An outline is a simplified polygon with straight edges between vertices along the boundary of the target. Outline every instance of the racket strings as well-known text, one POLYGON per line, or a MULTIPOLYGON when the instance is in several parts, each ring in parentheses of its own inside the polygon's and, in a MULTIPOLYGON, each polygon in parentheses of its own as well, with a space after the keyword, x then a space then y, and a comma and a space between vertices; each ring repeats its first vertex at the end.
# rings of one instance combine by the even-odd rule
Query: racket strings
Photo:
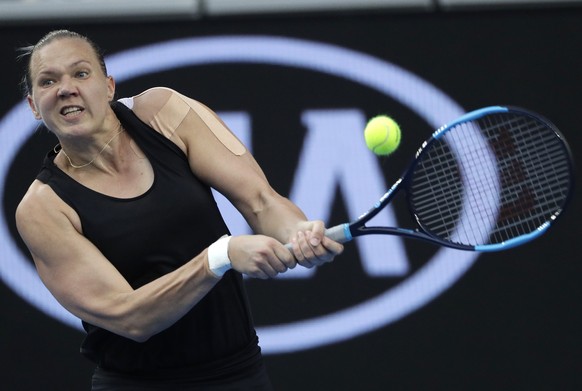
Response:
POLYGON ((498 242, 533 231, 550 219, 562 206, 567 196, 570 185, 569 163, 564 152, 564 146, 556 136, 555 132, 542 122, 532 117, 512 116, 509 124, 501 123, 501 125, 512 129, 512 137, 516 149, 509 159, 500 160, 500 170, 502 177, 502 187, 501 206, 498 219, 497 230, 492 234, 498 242))
POLYGON ((501 243, 509 239, 532 232, 559 213, 568 195, 571 184, 571 168, 564 144, 551 127, 533 117, 521 114, 505 113, 486 116, 478 120, 461 123, 447 131, 444 136, 435 141, 423 152, 416 165, 409 186, 409 201, 421 226, 431 234, 456 243, 471 245, 491 243, 501 243))

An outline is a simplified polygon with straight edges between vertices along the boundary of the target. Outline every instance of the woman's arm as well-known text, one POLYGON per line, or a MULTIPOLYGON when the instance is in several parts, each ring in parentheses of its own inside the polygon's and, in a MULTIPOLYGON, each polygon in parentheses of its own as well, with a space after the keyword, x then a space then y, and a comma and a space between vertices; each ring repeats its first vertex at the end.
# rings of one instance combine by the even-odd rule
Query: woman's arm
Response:
POLYGON ((17 208, 16 217, 17 227, 33 258, 40 277, 49 290, 64 307, 76 316, 92 324, 137 341, 143 341, 172 325, 200 301, 218 280, 208 268, 207 251, 203 251, 182 267, 154 281, 134 290, 118 271, 82 233, 78 215, 56 195, 48 185, 35 181, 17 208))
MULTIPOLYGON (((213 111, 200 103, 166 88, 154 88, 135 98, 134 110, 141 119, 155 127, 178 145, 187 155, 192 170, 197 176, 227 197, 245 218, 255 233, 266 235, 275 238, 281 243, 292 243, 294 256, 300 264, 309 267, 329 261, 343 250, 343 246, 329 239, 324 236, 324 224, 320 221, 309 221, 299 208, 272 188, 262 170, 253 157, 213 111), (160 127, 160 124, 175 123, 173 127, 160 127)), ((239 257, 251 253, 235 246, 242 241, 233 237, 228 250, 234 265, 239 257)), ((280 248, 272 249, 277 253, 281 253, 280 248)))

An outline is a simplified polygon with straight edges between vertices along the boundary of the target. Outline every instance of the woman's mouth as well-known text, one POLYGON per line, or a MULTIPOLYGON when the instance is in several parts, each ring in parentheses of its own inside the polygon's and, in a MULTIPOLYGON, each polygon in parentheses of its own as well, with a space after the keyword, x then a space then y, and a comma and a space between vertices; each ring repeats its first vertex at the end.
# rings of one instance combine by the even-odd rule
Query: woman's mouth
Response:
POLYGON ((62 116, 69 117, 75 116, 79 114, 84 110, 82 107, 78 106, 67 106, 63 108, 62 108, 60 112, 62 116))

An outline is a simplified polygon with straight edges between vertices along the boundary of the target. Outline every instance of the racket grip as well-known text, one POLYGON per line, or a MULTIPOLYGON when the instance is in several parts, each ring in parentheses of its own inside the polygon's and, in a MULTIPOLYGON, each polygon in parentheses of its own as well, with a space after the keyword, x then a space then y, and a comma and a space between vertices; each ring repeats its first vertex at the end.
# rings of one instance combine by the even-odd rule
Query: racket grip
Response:
MULTIPOLYGON (((344 243, 349 241, 353 238, 349 229, 349 224, 345 223, 343 224, 337 225, 333 227, 326 229, 325 236, 335 241, 340 243, 344 243)), ((288 242, 285 246, 288 250, 292 251, 292 244, 288 242)))
POLYGON ((344 224, 340 224, 330 228, 326 229, 325 234, 329 238, 335 241, 340 243, 344 243, 352 240, 352 236, 349 228, 349 224, 345 223, 344 224))

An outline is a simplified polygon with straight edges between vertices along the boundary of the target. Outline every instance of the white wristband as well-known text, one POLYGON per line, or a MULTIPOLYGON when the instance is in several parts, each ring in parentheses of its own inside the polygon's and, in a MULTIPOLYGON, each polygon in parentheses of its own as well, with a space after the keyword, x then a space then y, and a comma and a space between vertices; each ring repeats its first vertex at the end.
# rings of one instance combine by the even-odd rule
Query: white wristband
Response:
POLYGON ((210 270, 218 277, 221 277, 227 271, 231 269, 231 262, 228 256, 228 245, 231 238, 230 236, 225 235, 212 244, 208 248, 208 262, 210 270))

